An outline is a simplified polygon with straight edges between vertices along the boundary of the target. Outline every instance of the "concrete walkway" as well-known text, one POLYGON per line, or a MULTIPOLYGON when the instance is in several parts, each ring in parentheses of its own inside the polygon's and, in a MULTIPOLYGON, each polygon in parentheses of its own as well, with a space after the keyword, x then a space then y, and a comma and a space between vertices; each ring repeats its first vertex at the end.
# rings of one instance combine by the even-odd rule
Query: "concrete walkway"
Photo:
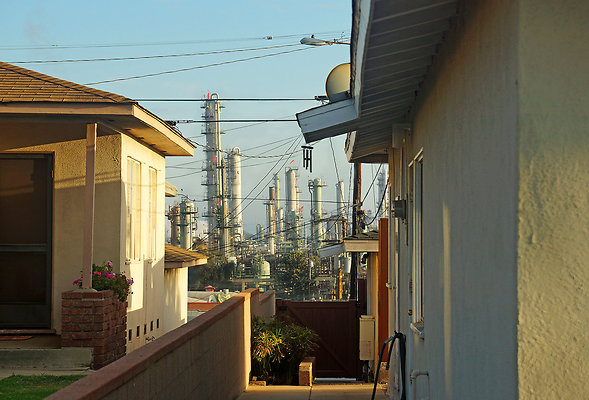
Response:
MULTIPOLYGON (((295 386, 250 386, 237 400, 266 400, 266 399, 287 400, 370 400, 373 388, 373 384, 365 383, 349 383, 345 384, 316 384, 311 387, 295 386)), ((382 384, 377 389, 375 399, 382 400, 386 399, 382 384)))

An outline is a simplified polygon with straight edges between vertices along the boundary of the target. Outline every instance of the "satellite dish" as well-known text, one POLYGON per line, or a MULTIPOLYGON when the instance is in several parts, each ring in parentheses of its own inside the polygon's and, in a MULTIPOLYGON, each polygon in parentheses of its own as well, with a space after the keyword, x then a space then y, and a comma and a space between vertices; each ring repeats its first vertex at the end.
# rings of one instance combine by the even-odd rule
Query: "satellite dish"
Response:
POLYGON ((351 67, 349 62, 336 66, 329 74, 326 81, 326 92, 330 102, 335 102, 344 100, 350 97, 350 87, 351 67))

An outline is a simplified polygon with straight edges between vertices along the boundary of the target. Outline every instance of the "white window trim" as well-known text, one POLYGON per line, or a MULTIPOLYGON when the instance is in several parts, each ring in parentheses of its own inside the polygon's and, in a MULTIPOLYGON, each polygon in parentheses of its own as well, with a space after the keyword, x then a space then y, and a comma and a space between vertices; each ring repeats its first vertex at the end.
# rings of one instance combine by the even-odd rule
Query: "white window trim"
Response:
POLYGON ((411 261, 412 274, 411 275, 413 292, 412 295, 412 328, 422 339, 424 335, 424 317, 423 306, 424 300, 423 251, 423 149, 421 149, 410 164, 412 174, 411 185, 412 204, 411 211, 411 228, 412 232, 411 261))
POLYGON ((141 233, 141 200, 142 202, 141 187, 142 163, 131 157, 127 157, 127 174, 126 181, 127 194, 126 217, 129 228, 127 234, 127 240, 131 243, 126 245, 126 259, 129 261, 135 261, 140 260, 142 256, 141 233), (139 196, 139 205, 138 209, 134 209, 135 196, 139 196), (132 169, 135 163, 139 166, 137 178, 132 169), (131 218, 129 223, 130 216, 131 218))

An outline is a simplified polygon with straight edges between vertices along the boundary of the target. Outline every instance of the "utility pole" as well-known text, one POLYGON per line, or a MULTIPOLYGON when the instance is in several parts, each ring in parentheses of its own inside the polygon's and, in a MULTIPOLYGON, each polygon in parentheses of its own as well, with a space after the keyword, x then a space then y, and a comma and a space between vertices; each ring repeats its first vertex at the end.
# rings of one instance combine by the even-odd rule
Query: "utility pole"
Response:
MULTIPOLYGON (((361 232, 361 225, 359 220, 361 204, 361 163, 354 163, 354 184, 353 188, 352 231, 353 236, 361 232)), ((357 277, 359 266, 359 253, 353 251, 352 256, 350 272, 350 299, 355 300, 357 299, 357 277)))

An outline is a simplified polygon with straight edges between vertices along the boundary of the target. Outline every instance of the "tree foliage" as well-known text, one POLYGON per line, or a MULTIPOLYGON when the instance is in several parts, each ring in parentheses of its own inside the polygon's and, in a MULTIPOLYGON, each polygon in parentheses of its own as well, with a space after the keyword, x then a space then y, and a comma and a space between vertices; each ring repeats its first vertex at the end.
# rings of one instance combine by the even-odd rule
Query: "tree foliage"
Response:
POLYGON ((314 266, 318 266, 320 261, 318 257, 309 252, 298 251, 294 251, 283 256, 278 259, 278 267, 276 273, 277 280, 285 293, 289 293, 291 298, 298 298, 303 297, 304 293, 309 292, 314 285, 314 279, 316 276, 316 268, 310 268, 311 261, 314 266))

